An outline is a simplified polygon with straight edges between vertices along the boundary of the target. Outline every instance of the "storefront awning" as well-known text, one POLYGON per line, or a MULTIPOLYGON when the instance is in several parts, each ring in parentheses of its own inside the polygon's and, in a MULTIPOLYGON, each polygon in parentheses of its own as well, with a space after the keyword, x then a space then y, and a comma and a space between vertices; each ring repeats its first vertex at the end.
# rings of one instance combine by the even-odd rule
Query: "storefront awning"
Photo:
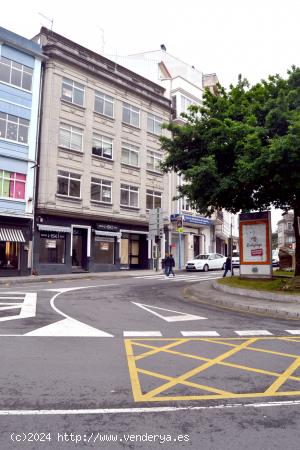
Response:
POLYGON ((64 233, 71 233, 72 230, 71 227, 57 226, 53 225, 41 224, 37 224, 38 229, 41 231, 59 232, 64 233))
POLYGON ((105 231, 94 230, 95 235, 100 236, 104 236, 117 237, 119 240, 121 237, 121 232, 117 232, 105 231))
POLYGON ((0 241, 11 242, 26 242, 22 231, 20 229, 4 228, 0 228, 0 241))

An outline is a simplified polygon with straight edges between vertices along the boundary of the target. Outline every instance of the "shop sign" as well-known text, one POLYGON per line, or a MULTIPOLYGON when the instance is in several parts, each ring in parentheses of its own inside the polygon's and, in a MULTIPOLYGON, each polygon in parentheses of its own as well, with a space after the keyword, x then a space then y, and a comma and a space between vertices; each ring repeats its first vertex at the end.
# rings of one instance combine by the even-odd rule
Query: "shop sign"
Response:
POLYGON ((95 239, 94 237, 95 242, 114 242, 114 238, 99 236, 95 236, 95 239))
MULTIPOLYGON (((181 216, 183 220, 184 223, 195 224, 193 225, 211 226, 212 224, 212 220, 201 216, 197 216, 187 215, 185 214, 181 216)), ((170 217, 171 222, 175 222, 180 215, 178 214, 172 214, 170 217)))
POLYGON ((107 223, 97 223, 95 227, 96 230, 102 231, 119 232, 121 227, 107 223))
POLYGON ((55 239, 65 239, 65 233, 54 232, 40 231, 40 237, 43 238, 52 240, 55 239))
POLYGON ((51 250, 51 248, 53 249, 54 248, 55 250, 56 246, 56 240, 51 240, 47 239, 45 243, 45 247, 49 249, 50 248, 51 250))

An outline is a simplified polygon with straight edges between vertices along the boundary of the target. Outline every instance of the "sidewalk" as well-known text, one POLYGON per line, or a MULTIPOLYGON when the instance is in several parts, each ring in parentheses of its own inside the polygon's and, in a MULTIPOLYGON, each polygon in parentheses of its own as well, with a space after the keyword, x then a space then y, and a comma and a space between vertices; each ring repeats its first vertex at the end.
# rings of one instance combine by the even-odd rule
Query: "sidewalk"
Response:
POLYGON ((224 290, 224 286, 217 283, 217 281, 211 282, 209 280, 203 290, 203 282, 200 289, 200 283, 193 284, 184 289, 185 297, 194 301, 201 303, 218 306, 222 308, 243 312, 250 312, 256 314, 279 318, 300 320, 300 296, 289 294, 272 294, 266 292, 231 288, 224 290))
POLYGON ((164 272, 161 270, 157 271, 148 269, 146 270, 130 270, 107 272, 98 272, 94 273, 90 272, 78 273, 65 274, 53 275, 36 275, 13 277, 0 277, 0 286, 5 285, 13 285, 29 283, 62 281, 86 279, 86 280, 97 279, 127 278, 137 276, 154 275, 161 274, 164 272))

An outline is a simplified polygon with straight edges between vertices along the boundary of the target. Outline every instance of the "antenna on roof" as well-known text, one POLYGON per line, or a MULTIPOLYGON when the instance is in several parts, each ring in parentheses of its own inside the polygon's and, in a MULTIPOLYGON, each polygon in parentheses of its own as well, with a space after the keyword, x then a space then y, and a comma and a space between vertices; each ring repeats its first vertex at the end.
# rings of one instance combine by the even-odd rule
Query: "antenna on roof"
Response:
POLYGON ((51 23, 51 28, 50 28, 52 32, 54 20, 52 17, 52 19, 48 17, 42 13, 39 12, 38 14, 45 19, 51 23))
POLYGON ((100 30, 101 36, 101 53, 104 54, 105 46, 105 38, 104 29, 102 27, 98 26, 97 28, 100 30))

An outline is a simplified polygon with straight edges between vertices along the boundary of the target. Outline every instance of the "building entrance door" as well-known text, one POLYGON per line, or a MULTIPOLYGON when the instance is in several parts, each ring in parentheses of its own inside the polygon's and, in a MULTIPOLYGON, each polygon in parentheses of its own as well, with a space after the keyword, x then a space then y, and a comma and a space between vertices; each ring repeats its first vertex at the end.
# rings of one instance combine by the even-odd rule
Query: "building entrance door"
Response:
POLYGON ((87 255, 86 254, 86 238, 87 240, 86 234, 87 234, 85 229, 77 228, 73 228, 72 251, 72 270, 75 271, 85 270, 86 266, 87 255))
POLYGON ((200 237, 198 236, 194 236, 193 239, 194 243, 193 241, 194 253, 194 257, 200 254, 200 237))
POLYGON ((133 240, 133 238, 130 242, 130 255, 129 253, 130 261, 130 267, 133 268, 137 268, 139 265, 139 237, 136 238, 138 239, 133 240))

